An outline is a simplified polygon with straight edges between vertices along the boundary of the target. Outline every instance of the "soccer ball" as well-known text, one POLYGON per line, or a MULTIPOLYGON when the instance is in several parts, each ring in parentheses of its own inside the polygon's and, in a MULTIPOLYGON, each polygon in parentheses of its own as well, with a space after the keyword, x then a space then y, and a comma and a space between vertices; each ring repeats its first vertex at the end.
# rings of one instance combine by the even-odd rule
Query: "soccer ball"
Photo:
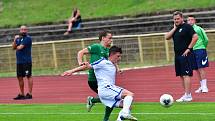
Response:
POLYGON ((174 100, 172 96, 169 94, 163 94, 162 96, 161 94, 160 100, 160 104, 165 107, 169 107, 173 104, 174 100))

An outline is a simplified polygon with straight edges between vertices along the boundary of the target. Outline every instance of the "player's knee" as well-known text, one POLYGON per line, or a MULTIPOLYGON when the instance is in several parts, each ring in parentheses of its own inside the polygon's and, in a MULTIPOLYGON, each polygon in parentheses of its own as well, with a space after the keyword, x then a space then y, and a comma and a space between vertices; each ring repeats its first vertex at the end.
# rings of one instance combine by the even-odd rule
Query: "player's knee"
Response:
POLYGON ((135 94, 131 92, 125 89, 126 90, 123 90, 121 97, 124 98, 127 96, 129 96, 133 97, 134 95, 135 94))
POLYGON ((127 96, 131 96, 134 97, 134 93, 133 93, 129 91, 127 95, 127 96))

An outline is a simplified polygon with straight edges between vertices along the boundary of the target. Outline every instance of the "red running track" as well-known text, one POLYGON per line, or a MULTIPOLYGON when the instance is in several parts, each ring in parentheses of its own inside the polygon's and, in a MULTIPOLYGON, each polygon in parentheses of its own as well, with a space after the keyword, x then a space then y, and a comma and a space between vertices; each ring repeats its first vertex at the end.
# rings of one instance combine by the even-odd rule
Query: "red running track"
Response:
MULTIPOLYGON (((89 95, 95 96, 96 94, 89 89, 87 82, 87 75, 74 75, 69 77, 51 76, 46 76, 34 77, 34 81, 33 98, 32 100, 24 100, 16 101, 12 99, 16 96, 19 89, 18 86, 18 82, 16 78, 0 78, 0 103, 26 103, 24 104, 33 103, 86 103, 86 97, 89 95)), ((155 67, 142 69, 128 70, 123 72, 123 74, 118 75, 117 80, 117 85, 121 86, 135 93, 135 102, 158 102, 161 94, 166 93, 172 94, 175 99, 179 98, 183 94, 183 90, 180 79, 175 77, 174 66, 165 66, 163 67, 155 67)), ((198 88, 199 84, 196 77, 196 73, 195 72, 192 81, 192 93, 194 102, 215 102, 215 78, 214 74, 215 66, 215 62, 210 62, 210 67, 206 69, 208 81, 209 93, 201 94, 195 94, 194 91, 198 88)), ((27 83, 25 79, 25 86, 27 86, 27 83)), ((24 88, 27 90, 27 87, 24 88)))

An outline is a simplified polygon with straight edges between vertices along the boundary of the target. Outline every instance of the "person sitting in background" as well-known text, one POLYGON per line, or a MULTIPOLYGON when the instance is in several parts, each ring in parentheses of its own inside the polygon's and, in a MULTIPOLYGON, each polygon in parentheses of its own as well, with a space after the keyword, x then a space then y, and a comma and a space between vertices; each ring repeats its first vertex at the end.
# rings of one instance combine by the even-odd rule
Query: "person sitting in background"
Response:
POLYGON ((82 23, 80 12, 81 11, 76 8, 74 8, 73 13, 69 20, 68 21, 68 28, 66 32, 65 31, 64 35, 67 35, 71 32, 72 28, 77 28, 77 29, 81 27, 81 21, 82 23))

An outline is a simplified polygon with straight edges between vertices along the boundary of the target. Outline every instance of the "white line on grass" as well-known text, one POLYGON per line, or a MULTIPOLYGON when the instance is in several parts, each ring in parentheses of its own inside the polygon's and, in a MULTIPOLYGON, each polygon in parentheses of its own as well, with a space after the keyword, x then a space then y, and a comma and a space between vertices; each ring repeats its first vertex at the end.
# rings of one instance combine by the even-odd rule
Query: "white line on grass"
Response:
MULTIPOLYGON (((57 113, 16 113, 10 112, 12 113, 0 113, 0 115, 103 115, 103 113, 59 113, 61 112, 57 113)), ((215 115, 215 113, 133 113, 131 114, 140 115, 215 115)), ((111 113, 117 115, 119 114, 117 113, 111 113)))

